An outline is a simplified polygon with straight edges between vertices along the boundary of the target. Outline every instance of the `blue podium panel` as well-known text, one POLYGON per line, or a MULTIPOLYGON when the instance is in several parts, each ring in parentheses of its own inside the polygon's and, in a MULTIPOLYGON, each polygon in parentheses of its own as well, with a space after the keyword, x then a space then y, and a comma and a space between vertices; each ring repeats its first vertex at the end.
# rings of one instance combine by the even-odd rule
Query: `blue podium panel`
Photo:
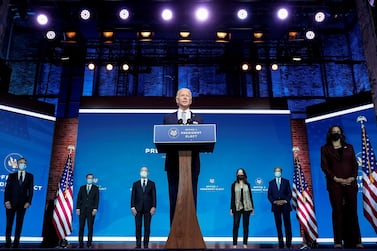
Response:
POLYGON ((162 153, 169 151, 170 149, 175 150, 196 150, 202 152, 212 152, 216 141, 216 124, 202 124, 200 125, 154 125, 154 142, 159 152, 162 153))

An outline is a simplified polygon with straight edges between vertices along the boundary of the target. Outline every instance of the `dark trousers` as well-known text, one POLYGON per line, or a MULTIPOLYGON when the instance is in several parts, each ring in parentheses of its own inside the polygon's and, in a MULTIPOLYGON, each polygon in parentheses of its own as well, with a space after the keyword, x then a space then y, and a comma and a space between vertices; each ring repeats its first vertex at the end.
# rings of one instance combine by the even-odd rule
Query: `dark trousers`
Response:
POLYGON ((242 211, 237 211, 233 213, 233 220, 234 218, 233 225, 233 245, 237 245, 238 233, 239 226, 241 217, 242 215, 243 221, 243 244, 246 245, 247 245, 248 239, 249 225, 250 213, 249 211, 240 210, 242 211))
MULTIPOLYGON (((169 188, 170 211, 170 224, 172 224, 175 211, 177 198, 179 181, 179 175, 178 166, 177 169, 167 171, 167 176, 169 188)), ((199 172, 192 170, 192 187, 195 206, 196 209, 197 201, 197 189, 199 172)))
POLYGON ((339 184, 332 184, 328 189, 330 201, 332 208, 332 215, 334 239, 334 244, 342 244, 342 239, 347 248, 354 248, 356 245, 361 243, 361 237, 360 230, 357 213, 357 194, 358 190, 356 186, 343 186, 339 184))
POLYGON ((79 218, 79 243, 81 247, 83 244, 83 240, 85 223, 87 220, 88 234, 88 240, 87 245, 90 246, 91 246, 93 234, 93 228, 95 216, 93 216, 91 210, 90 212, 86 212, 84 211, 80 213, 79 218))
POLYGON ((26 210, 23 206, 18 206, 20 207, 12 207, 12 209, 6 209, 6 245, 8 248, 11 244, 11 236, 12 228, 15 216, 16 216, 16 224, 14 240, 13 245, 17 247, 19 244, 22 229, 23 223, 24 218, 26 210))
POLYGON ((142 227, 142 223, 144 217, 144 236, 143 243, 145 248, 149 247, 148 246, 150 234, 151 216, 150 212, 145 211, 137 212, 137 213, 135 217, 136 233, 136 247, 141 247, 142 227))
POLYGON ((283 218, 286 240, 286 245, 289 249, 291 247, 292 239, 291 220, 290 215, 290 211, 288 210, 280 210, 278 209, 274 214, 275 222, 278 235, 279 247, 280 248, 284 248, 284 244, 282 228, 282 220, 283 218))

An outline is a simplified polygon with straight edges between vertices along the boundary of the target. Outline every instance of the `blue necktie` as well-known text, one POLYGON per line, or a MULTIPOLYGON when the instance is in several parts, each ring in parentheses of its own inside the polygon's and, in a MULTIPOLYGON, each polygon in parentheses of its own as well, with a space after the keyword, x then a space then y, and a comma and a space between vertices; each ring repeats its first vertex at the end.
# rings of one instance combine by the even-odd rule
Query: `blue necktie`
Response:
POLYGON ((281 182, 279 177, 277 180, 278 191, 279 189, 280 191, 280 186, 281 182))

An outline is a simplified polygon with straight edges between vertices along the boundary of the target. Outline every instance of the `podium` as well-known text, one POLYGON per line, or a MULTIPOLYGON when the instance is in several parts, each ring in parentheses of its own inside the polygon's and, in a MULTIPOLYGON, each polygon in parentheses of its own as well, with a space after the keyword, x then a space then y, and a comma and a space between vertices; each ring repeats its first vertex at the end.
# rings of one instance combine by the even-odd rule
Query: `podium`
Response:
POLYGON ((179 155, 179 178, 178 191, 175 212, 169 235, 165 247, 167 249, 205 249, 206 247, 198 222, 196 212, 192 188, 191 171, 191 155, 192 151, 205 152, 213 152, 214 145, 216 141, 216 124, 199 124, 197 125, 154 125, 154 141, 159 153, 165 153, 171 151, 178 151, 179 155))

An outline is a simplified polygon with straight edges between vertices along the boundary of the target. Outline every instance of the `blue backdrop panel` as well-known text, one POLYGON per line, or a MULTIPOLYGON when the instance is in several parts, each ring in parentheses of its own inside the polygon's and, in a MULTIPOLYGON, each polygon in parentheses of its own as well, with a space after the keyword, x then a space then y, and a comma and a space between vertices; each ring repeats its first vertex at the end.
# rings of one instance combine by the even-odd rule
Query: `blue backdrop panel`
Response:
MULTIPOLYGON (((54 121, 7 111, 0 109, 0 154, 2 161, 2 166, 0 176, 0 201, 4 202, 4 192, 7 178, 9 173, 17 171, 12 164, 12 159, 16 160, 22 156, 26 158, 28 162, 26 171, 31 172, 34 176, 34 194, 32 204, 25 214, 24 227, 22 231, 22 236, 27 237, 42 237, 42 228, 46 199, 48 178, 54 129, 54 121)), ((5 236, 5 208, 2 206, 2 217, 0 217, 0 236, 5 236)))
MULTIPOLYGON (((150 171, 150 178, 156 182, 157 190, 157 212, 152 221, 151 237, 166 237, 169 233, 169 206, 167 178, 164 169, 164 162, 165 154, 158 154, 153 141, 153 125, 162 123, 164 112, 154 112, 141 114, 136 112, 111 114, 104 109, 104 113, 80 113, 79 120, 78 139, 74 175, 74 192, 76 197, 80 185, 85 184, 85 177, 87 173, 94 173, 97 183, 100 187, 100 206, 95 224, 95 236, 112 237, 133 237, 135 232, 134 219, 130 211, 130 201, 131 189, 133 182, 139 179, 139 168, 146 165, 150 171)), ((197 216, 204 237, 231 237, 233 220, 229 213, 230 209, 230 187, 236 176, 236 169, 242 167, 246 169, 249 181, 252 187, 255 206, 255 215, 251 217, 250 226, 250 236, 257 237, 276 237, 276 232, 271 207, 267 197, 268 181, 273 178, 273 168, 280 165, 284 170, 283 174, 291 180, 293 171, 292 150, 289 114, 249 114, 213 113, 196 111, 204 117, 205 122, 217 124, 217 142, 213 153, 201 153, 201 171, 198 187, 198 201, 197 216)), ((292 219, 294 236, 300 236, 297 222, 292 212, 292 219)), ((77 235, 78 229, 78 216, 74 220, 74 230, 73 235, 77 235)), ((242 226, 239 234, 242 236, 242 226)))
MULTIPOLYGON (((361 128, 360 123, 356 122, 357 117, 361 115, 366 117, 368 121, 365 124, 371 143, 376 151, 377 147, 377 131, 375 115, 373 108, 368 108, 360 111, 352 112, 334 116, 328 118, 307 122, 307 128, 310 156, 315 206, 318 224, 318 227, 320 238, 333 238, 331 211, 332 212, 326 188, 326 182, 324 174, 321 169, 320 162, 320 147, 326 143, 326 136, 328 128, 334 125, 340 125, 344 130, 347 142, 353 145, 358 159, 358 162, 361 163, 361 128)), ((358 200, 358 211, 361 233, 362 237, 375 237, 376 235, 370 224, 363 215, 362 196, 362 174, 361 167, 359 167, 358 182, 359 187, 358 200)))

